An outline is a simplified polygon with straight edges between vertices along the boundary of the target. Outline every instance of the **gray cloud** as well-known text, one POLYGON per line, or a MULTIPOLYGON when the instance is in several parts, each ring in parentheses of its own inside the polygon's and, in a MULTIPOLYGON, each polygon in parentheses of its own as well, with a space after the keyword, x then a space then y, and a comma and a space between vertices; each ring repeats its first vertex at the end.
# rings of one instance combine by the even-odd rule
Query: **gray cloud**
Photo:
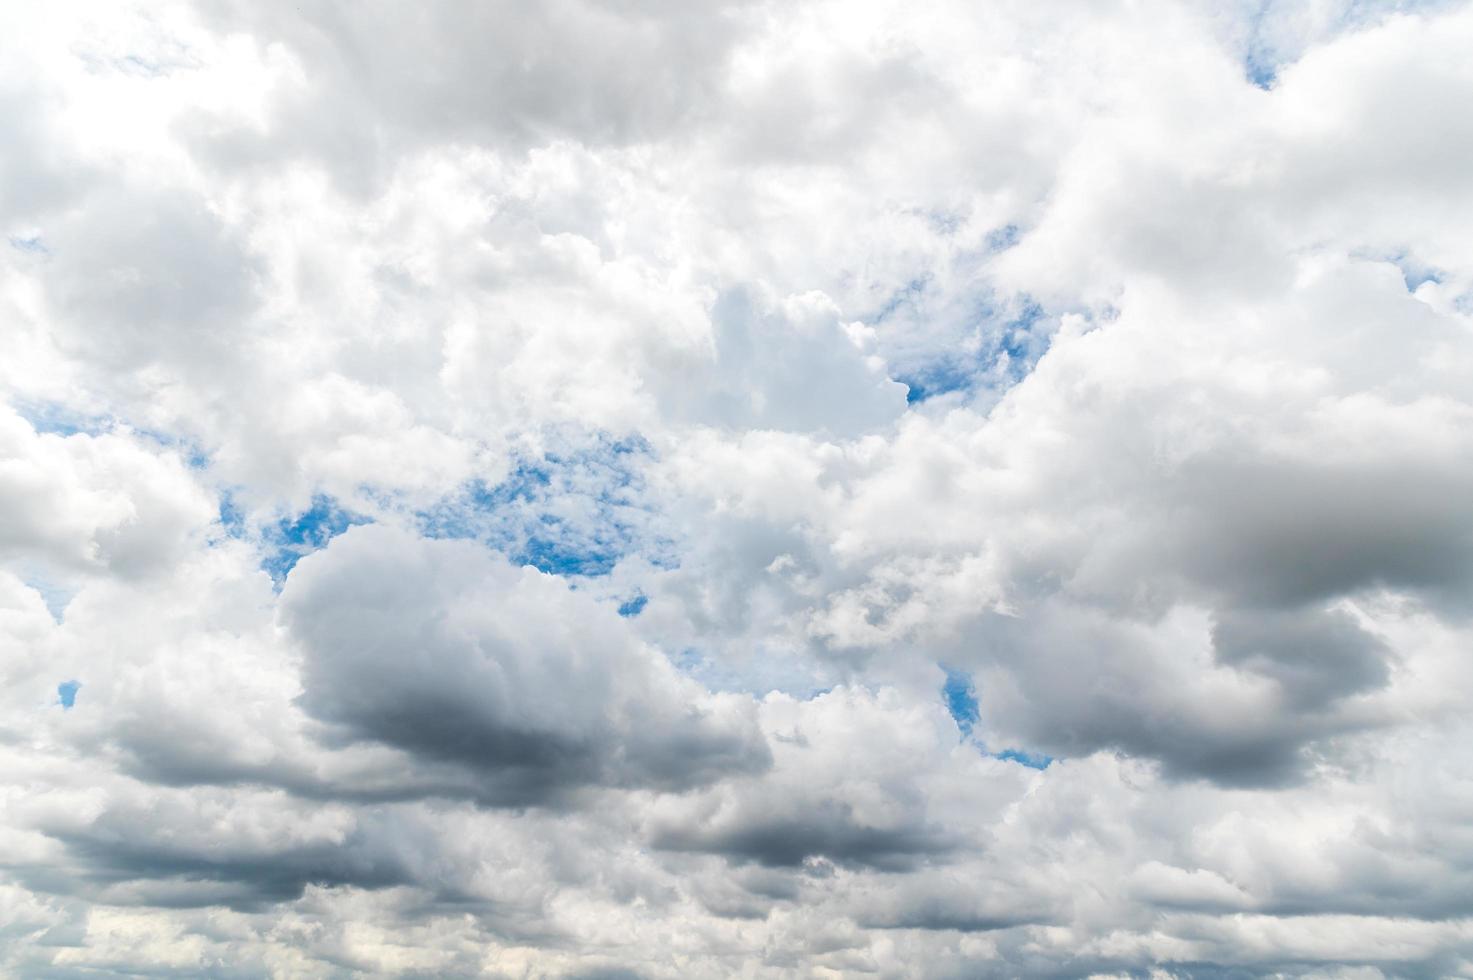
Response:
POLYGON ((257 263, 244 245, 195 196, 177 192, 151 193, 127 187, 110 188, 88 203, 84 220, 65 221, 48 230, 47 241, 53 255, 46 268, 47 286, 57 298, 71 328, 62 335, 68 349, 83 359, 96 359, 113 371, 139 370, 159 362, 179 366, 217 367, 223 359, 234 359, 247 336, 242 329, 254 307, 257 263))
POLYGON ((192 127, 205 157, 223 163, 266 162, 305 154, 322 160, 353 184, 391 172, 396 156, 426 142, 471 140, 518 149, 564 138, 591 144, 624 144, 668 135, 683 123, 698 121, 719 94, 723 68, 737 40, 752 24, 739 3, 692 8, 678 3, 647 5, 581 0, 529 7, 515 3, 434 2, 411 13, 389 3, 354 5, 315 1, 307 4, 207 4, 213 22, 226 30, 246 30, 262 43, 283 43, 300 64, 309 84, 281 94, 270 130, 227 129, 206 116, 192 127))
POLYGON ((303 647, 303 708, 341 740, 379 742, 435 763, 448 763, 472 773, 482 798, 509 806, 541 802, 583 786, 641 786, 679 790, 768 765, 768 752, 740 698, 704 698, 652 651, 638 646, 611 610, 593 608, 555 579, 533 570, 514 568, 470 543, 417 540, 387 529, 367 527, 351 531, 296 567, 284 593, 284 621, 303 647))
POLYGON ((1217 661, 1274 679, 1294 707, 1312 711, 1338 698, 1385 686, 1389 678, 1388 649, 1383 642, 1365 631, 1345 612, 1233 612, 1218 616, 1212 634, 1217 661))
POLYGON ((1452 460, 1379 461, 1373 466, 1325 466, 1309 461, 1222 461, 1192 467, 1181 484, 1186 506, 1197 512, 1200 523, 1183 530, 1188 566, 1206 581, 1256 603, 1293 605, 1374 587, 1421 589, 1437 597, 1458 595, 1473 569, 1473 514, 1466 502, 1473 497, 1473 476, 1452 460))
POLYGON ((941 831, 923 826, 873 827, 856 820, 848 808, 836 802, 825 802, 797 817, 764 819, 755 814, 734 827, 703 829, 687 827, 666 829, 654 835, 653 845, 666 849, 720 854, 736 862, 754 862, 771 867, 799 867, 812 859, 823 859, 843 865, 856 865, 886 870, 905 870, 929 858, 943 855, 957 846, 941 831))

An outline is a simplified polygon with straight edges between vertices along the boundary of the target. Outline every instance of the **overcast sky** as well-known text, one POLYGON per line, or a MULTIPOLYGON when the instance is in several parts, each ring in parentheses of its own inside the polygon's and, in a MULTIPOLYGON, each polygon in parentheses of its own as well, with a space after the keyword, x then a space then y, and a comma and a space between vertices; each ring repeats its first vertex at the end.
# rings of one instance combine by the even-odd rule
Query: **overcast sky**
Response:
POLYGON ((192 2, 6 3, 0 13, 0 974, 17 977, 1146 978, 1473 976, 1473 4, 1382 0, 545 0, 200 0, 192 2))

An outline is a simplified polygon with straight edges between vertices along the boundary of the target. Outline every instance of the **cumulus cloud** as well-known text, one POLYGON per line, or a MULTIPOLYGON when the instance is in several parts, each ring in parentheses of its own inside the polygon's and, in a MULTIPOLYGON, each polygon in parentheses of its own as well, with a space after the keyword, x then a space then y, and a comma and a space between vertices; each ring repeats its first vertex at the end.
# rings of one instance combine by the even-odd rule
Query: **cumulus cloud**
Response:
POLYGON ((770 761, 746 698, 709 694, 677 674, 665 659, 634 641, 612 609, 592 605, 555 579, 531 568, 515 569, 473 543, 416 541, 386 528, 359 528, 297 566, 282 597, 283 621, 302 646, 302 706, 308 714, 330 726, 327 739, 373 741, 402 750, 418 760, 474 769, 476 792, 488 800, 515 804, 541 801, 565 788, 586 785, 645 786, 678 791, 737 772, 763 769, 770 761))
POLYGON ((839 3, 272 3, 33 4, 0 13, 0 324, 0 971, 21 976, 1453 976, 1473 971, 1467 647, 1473 562, 1473 129, 1473 9, 1464 2, 839 3))
POLYGON ((216 501, 190 476, 186 462, 170 449, 151 445, 128 430, 95 433, 37 432, 32 423, 10 410, 0 420, 0 444, 5 454, 0 469, 0 494, 4 516, 0 525, 0 553, 47 576, 108 572, 132 576, 165 569, 202 541, 215 515, 216 501))

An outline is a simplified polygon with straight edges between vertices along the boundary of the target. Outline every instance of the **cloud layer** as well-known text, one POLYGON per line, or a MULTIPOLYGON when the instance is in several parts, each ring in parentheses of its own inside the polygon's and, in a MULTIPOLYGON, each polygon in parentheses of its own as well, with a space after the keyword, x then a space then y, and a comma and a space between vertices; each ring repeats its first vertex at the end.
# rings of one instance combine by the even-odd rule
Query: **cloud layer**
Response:
POLYGON ((18 976, 964 977, 1175 976, 1431 977, 1473 975, 1473 666, 1473 116, 1473 6, 1456 2, 784 3, 198 3, 16 5, 0 15, 0 324, 0 972, 18 976))

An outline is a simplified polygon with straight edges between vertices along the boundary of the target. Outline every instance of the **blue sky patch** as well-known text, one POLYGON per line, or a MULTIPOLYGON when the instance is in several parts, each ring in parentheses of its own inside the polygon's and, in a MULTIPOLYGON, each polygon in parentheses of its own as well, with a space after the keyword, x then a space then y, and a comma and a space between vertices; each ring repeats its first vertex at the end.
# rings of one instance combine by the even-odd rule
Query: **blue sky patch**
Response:
POLYGON ((1350 253, 1353 258, 1371 262, 1388 263, 1396 267, 1400 273, 1406 289, 1409 293, 1413 293, 1425 283, 1443 283, 1446 278, 1446 273, 1422 260, 1404 248, 1384 249, 1363 248, 1354 250, 1350 253))
POLYGON ((906 404, 913 405, 934 397, 952 392, 969 390, 975 379, 976 371, 957 364, 943 362, 929 367, 915 375, 902 376, 895 379, 907 386, 906 404))
POLYGON ((202 469, 209 465, 209 455, 195 443, 185 438, 150 429, 133 427, 126 422, 110 415, 85 415, 55 403, 33 403, 12 405, 13 409, 39 434, 52 434, 67 437, 78 435, 96 437, 115 433, 149 441, 179 454, 185 464, 194 469, 202 469))
POLYGON ((1418 261, 1406 254, 1400 254, 1390 259, 1401 272, 1407 291, 1413 294, 1422 285, 1429 282, 1434 283, 1440 283, 1444 281, 1444 274, 1439 270, 1418 261))
POLYGON ((944 667, 946 678, 941 690, 943 699, 951 715, 964 736, 970 736, 974 727, 980 719, 979 706, 973 681, 969 673, 944 667))
POLYGON ((1369 27, 1394 14, 1420 11, 1433 12, 1454 6, 1453 0, 1349 0, 1340 4, 1325 5, 1321 12, 1331 14, 1320 30, 1304 34, 1302 5, 1285 3, 1280 0, 1260 0, 1247 25, 1248 36, 1240 59, 1246 80, 1260 89, 1271 90, 1280 71, 1298 59, 1308 47, 1325 43, 1340 35, 1369 27))
POLYGON ((39 235, 31 236, 10 236, 8 242, 12 248, 30 254, 46 255, 51 253, 39 235))
MULTIPOLYGON (((277 583, 282 582, 301 557, 323 547, 334 537, 359 524, 370 523, 368 518, 345 509, 333 497, 317 494, 308 510, 283 519, 263 530, 263 542, 268 552, 261 565, 277 583)), ((227 507, 234 507, 227 499, 222 500, 221 519, 229 529, 231 520, 239 521, 238 512, 227 513, 227 507)))
POLYGON ((1244 58, 1244 69, 1247 80, 1256 87, 1266 91, 1270 90, 1277 77, 1278 66, 1273 62, 1267 53, 1255 46, 1250 48, 1244 58))
POLYGON ((1273 0, 1260 0, 1258 8, 1252 15, 1246 47, 1241 58, 1245 77, 1252 85, 1268 91, 1276 80, 1279 64, 1265 34, 1265 21, 1269 16, 1273 0))
POLYGON ((914 405, 935 397, 955 392, 969 393, 985 387, 1010 387, 1025 378, 1046 350, 1051 336, 1043 307, 1027 295, 1023 295, 1010 317, 985 303, 978 312, 979 322, 994 321, 995 325, 988 340, 974 352, 952 352, 907 372, 897 373, 894 379, 907 385, 907 404, 914 405))
POLYGON ((56 624, 63 623, 65 610, 78 591, 78 587, 59 584, 45 577, 33 577, 25 580, 26 586, 38 592, 56 624))
POLYGON ((81 434, 92 436, 105 434, 113 428, 113 420, 105 416, 83 416, 56 404, 12 404, 13 409, 39 434, 53 434, 65 437, 81 434))
POLYGON ((672 542, 656 529, 657 516, 644 499, 643 468, 654 458, 650 446, 640 437, 617 439, 601 433, 583 437, 567 448, 521 458, 500 484, 473 481, 434 508, 418 515, 420 527, 427 536, 476 539, 522 563, 549 573, 575 578, 607 575, 622 558, 638 553, 658 566, 674 566, 672 542))
POLYGON ((555 536, 535 536, 528 539, 523 547, 512 555, 513 560, 524 565, 531 565, 546 573, 564 576, 597 576, 609 574, 621 555, 617 550, 600 546, 589 548, 565 541, 555 536))
POLYGON ((638 594, 618 605, 617 613, 622 617, 631 618, 639 615, 648 603, 648 597, 642 594, 638 594))
MULTIPOLYGON (((946 678, 941 690, 942 699, 964 738, 971 738, 976 727, 980 721, 980 708, 974 681, 970 673, 943 666, 946 678)), ((1031 768, 1041 770, 1045 769, 1055 760, 1051 756, 1009 748, 992 755, 997 759, 1013 762, 1031 768)))
POLYGON ((1016 225, 1011 223, 991 231, 987 234, 985 242, 988 250, 994 253, 1005 251, 1015 246, 1021 239, 1021 229, 1016 225))
POLYGON ((58 701, 64 710, 69 710, 74 706, 77 694, 81 686, 80 682, 73 679, 59 683, 57 687, 58 701))
POLYGON ((220 523, 229 535, 233 537, 242 537, 246 530, 246 520, 245 513, 235 500, 232 492, 227 490, 221 494, 218 511, 220 523))
POLYGON ((210 455, 197 443, 190 439, 154 430, 144 429, 134 429, 133 432, 138 436, 152 441, 165 448, 174 450, 189 468, 196 470, 204 470, 211 464, 210 455))
POLYGON ((1054 761, 1053 757, 1039 753, 1030 753, 1015 749, 1006 749, 994 756, 1001 760, 1015 762, 1027 767, 1039 770, 1045 769, 1054 761))

